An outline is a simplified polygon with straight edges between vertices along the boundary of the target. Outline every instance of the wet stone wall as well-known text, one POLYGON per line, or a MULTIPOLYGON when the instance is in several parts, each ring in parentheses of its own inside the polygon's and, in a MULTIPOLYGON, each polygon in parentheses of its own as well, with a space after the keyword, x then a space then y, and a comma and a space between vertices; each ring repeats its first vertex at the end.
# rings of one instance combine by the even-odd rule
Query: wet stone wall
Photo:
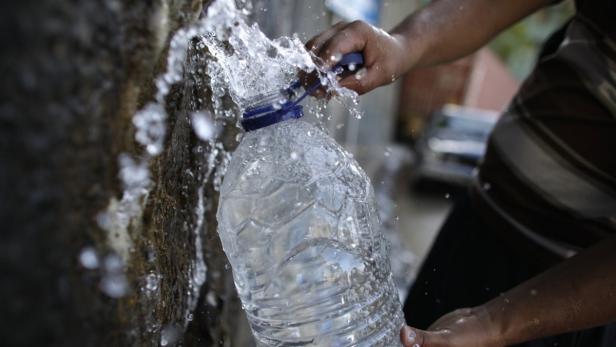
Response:
MULTIPOLYGON (((144 156, 144 148, 135 142, 133 115, 154 97, 154 78, 166 69, 168 44, 174 32, 196 20, 209 3, 201 0, 24 0, 0 2, 0 274, 0 338, 5 346, 250 346, 247 328, 216 231, 215 214, 217 194, 205 161, 225 161, 216 149, 196 138, 190 123, 189 112, 207 107, 204 100, 210 100, 207 82, 193 76, 173 85, 166 99, 166 134, 161 154, 149 160, 149 191, 138 199, 144 207, 129 219, 125 228, 107 228, 101 211, 112 210, 122 198, 122 153, 128 161, 144 156)), ((238 128, 229 123, 222 131, 220 146, 231 151, 238 128)), ((198 49, 189 50, 186 70, 201 68, 198 49)), ((145 174, 136 166, 127 175, 145 174)))

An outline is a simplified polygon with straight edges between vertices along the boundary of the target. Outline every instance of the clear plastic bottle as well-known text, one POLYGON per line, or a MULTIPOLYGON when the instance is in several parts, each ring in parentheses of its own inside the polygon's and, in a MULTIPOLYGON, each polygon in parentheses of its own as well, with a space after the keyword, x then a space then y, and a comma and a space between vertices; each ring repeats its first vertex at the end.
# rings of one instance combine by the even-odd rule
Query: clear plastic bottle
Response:
POLYGON ((387 244, 380 230, 372 186, 367 176, 354 159, 329 136, 318 128, 300 119, 289 119, 246 133, 233 156, 221 188, 218 214, 219 232, 225 252, 232 266, 235 283, 254 335, 260 346, 400 346, 399 331, 404 322, 400 303, 391 275, 387 244))
POLYGON ((386 243, 380 231, 371 184, 365 174, 352 157, 337 145, 331 138, 315 127, 301 120, 288 120, 246 134, 234 155, 222 186, 218 215, 219 231, 225 251, 232 265, 235 283, 257 341, 267 346, 399 346, 398 333, 403 321, 397 293, 392 281, 386 243))

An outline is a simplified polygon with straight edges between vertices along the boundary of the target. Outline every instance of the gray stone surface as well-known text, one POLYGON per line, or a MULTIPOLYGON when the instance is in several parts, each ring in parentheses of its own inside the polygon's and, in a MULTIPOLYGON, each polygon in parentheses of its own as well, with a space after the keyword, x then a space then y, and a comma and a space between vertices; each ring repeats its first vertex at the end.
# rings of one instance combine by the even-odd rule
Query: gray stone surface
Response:
MULTIPOLYGON (((216 232, 215 217, 217 195, 211 183, 205 186, 206 220, 201 230, 208 272, 193 316, 187 315, 190 288, 187 274, 194 259, 197 191, 204 155, 210 148, 196 139, 189 125, 187 113, 191 108, 204 107, 196 102, 199 93, 208 93, 207 87, 189 79, 175 87, 168 98, 168 131, 164 153, 151 162, 153 186, 142 218, 128 229, 132 243, 129 260, 124 266, 129 292, 120 298, 109 298, 100 288, 105 273, 102 262, 114 254, 107 242, 108 234, 97 225, 96 218, 113 197, 120 199, 122 191, 118 177, 118 155, 123 152, 136 154, 143 150, 135 144, 131 119, 136 110, 152 98, 154 77, 164 68, 168 41, 174 30, 197 19, 204 4, 199 0, 22 0, 0 2, 0 274, 0 337, 4 346, 158 346, 162 336, 187 346, 243 345, 231 338, 242 331, 242 314, 216 232), (99 268, 89 269, 78 259, 85 247, 91 247, 99 258, 99 268), (146 289, 148 273, 158 275, 159 280, 153 293, 146 289)), ((234 146, 235 126, 227 126, 222 135, 229 150, 234 146)))

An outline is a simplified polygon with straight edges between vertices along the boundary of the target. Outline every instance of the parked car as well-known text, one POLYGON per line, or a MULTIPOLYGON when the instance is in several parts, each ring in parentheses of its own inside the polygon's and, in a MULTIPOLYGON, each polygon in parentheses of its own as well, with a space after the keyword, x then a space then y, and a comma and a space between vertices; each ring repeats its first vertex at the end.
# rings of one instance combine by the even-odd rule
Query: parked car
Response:
POLYGON ((473 108, 454 105, 447 105, 435 113, 416 143, 415 150, 416 158, 413 173, 413 183, 427 179, 459 185, 465 185, 470 182, 474 170, 485 153, 488 136, 498 119, 498 112, 473 108))

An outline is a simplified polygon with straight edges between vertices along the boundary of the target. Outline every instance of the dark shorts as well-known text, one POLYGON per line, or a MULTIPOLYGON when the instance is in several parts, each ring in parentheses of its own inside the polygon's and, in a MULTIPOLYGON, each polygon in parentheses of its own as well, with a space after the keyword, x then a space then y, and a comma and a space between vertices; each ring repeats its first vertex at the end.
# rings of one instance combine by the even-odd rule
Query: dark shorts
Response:
MULTIPOLYGON (((551 264, 536 261, 537 257, 525 256, 515 244, 507 241, 484 223, 481 217, 473 208, 468 195, 464 194, 458 201, 439 233, 404 304, 404 311, 407 324, 422 329, 426 329, 441 316, 456 309, 476 306, 484 303, 513 287, 546 270, 551 264)), ((525 347, 616 347, 616 327, 612 325, 547 338, 518 345, 525 347)))

